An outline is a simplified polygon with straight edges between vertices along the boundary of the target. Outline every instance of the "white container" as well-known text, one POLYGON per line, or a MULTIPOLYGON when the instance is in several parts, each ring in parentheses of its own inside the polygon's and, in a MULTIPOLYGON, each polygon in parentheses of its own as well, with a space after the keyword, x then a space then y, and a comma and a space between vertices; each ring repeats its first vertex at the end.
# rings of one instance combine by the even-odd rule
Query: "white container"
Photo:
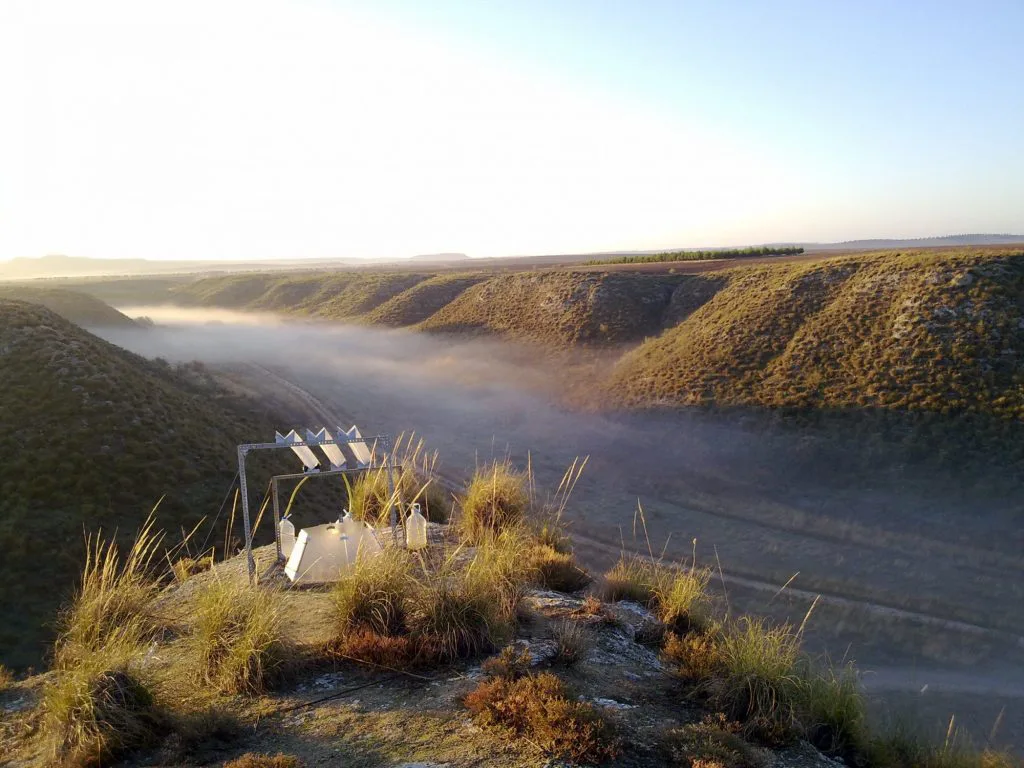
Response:
POLYGON ((289 518, 285 518, 280 521, 279 526, 279 537, 282 555, 286 561, 290 556, 296 541, 296 534, 294 525, 289 518))
POLYGON ((414 503, 412 506, 412 511, 406 519, 405 523, 407 548, 414 551, 426 548, 428 543, 427 534, 427 521, 420 511, 420 504, 414 503))

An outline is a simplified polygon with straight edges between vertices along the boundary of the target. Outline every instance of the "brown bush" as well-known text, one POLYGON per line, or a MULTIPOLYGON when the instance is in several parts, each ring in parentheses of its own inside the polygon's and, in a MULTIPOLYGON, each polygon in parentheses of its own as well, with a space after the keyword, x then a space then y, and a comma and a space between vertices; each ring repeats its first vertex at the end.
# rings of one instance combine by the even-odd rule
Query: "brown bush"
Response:
POLYGON ((442 655, 439 646, 428 637, 416 635, 400 635, 396 636, 382 635, 367 627, 347 634, 331 648, 330 652, 345 659, 357 661, 391 669, 407 669, 436 663, 442 655))
POLYGON ((488 676, 510 680, 516 680, 528 674, 532 666, 532 658, 527 647, 523 645, 515 644, 504 647, 500 653, 484 661, 481 668, 488 676))
POLYGON ((678 675, 687 681, 696 682, 708 679, 722 669, 724 662, 716 637, 713 633, 691 633, 684 635, 671 632, 666 634, 662 652, 663 657, 674 666, 678 675))
POLYGON ((586 763, 600 763, 615 757, 619 751, 619 741, 611 724, 589 705, 570 698, 561 680, 551 673, 542 673, 513 680, 499 677, 483 682, 465 698, 465 704, 478 723, 486 727, 501 727, 525 738, 557 758, 586 763))

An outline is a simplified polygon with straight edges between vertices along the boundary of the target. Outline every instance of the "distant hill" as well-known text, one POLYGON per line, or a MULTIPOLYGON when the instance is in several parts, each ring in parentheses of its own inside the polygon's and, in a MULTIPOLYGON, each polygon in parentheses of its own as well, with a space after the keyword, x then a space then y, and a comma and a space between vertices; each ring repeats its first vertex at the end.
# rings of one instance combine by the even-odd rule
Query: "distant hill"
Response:
POLYGON ((230 261, 115 259, 48 255, 41 257, 17 257, 8 261, 0 261, 0 280, 16 280, 63 277, 114 276, 214 272, 220 271, 241 272, 328 267, 353 266, 366 263, 358 259, 305 259, 261 261, 230 261))
POLYGON ((41 305, 55 312, 71 322, 87 328, 116 327, 127 327, 137 325, 133 320, 102 301, 88 294, 64 289, 23 284, 14 284, 0 285, 0 299, 21 300, 41 305))
POLYGON ((436 254, 425 254, 413 256, 410 260, 415 261, 438 262, 461 261, 470 259, 466 253, 438 253, 436 254))
POLYGON ((635 270, 523 270, 494 273, 414 273, 361 271, 304 278, 239 275, 205 279, 176 289, 183 301, 242 309, 267 309, 346 321, 410 327, 449 334, 485 334, 538 344, 558 352, 581 347, 600 347, 621 352, 617 360, 609 354, 605 381, 593 381, 593 406, 632 409, 695 408, 721 410, 823 427, 825 434, 862 434, 865 446, 880 436, 904 445, 906 461, 927 458, 946 466, 1010 465, 1024 470, 1024 249, 1002 248, 870 253, 797 262, 742 266, 695 274, 635 270))
POLYGON ((39 663, 48 633, 43 626, 72 586, 83 555, 83 529, 131 534, 163 495, 159 522, 173 530, 189 528, 205 515, 213 516, 235 472, 236 443, 272 433, 273 426, 225 395, 196 368, 177 369, 144 359, 100 339, 41 305, 0 299, 0 478, 0 648, 0 662, 10 664, 39 663))
POLYGON ((820 250, 861 250, 878 249, 971 246, 1024 244, 1024 235, 1004 234, 961 234, 945 236, 903 239, 866 239, 827 243, 804 243, 800 244, 809 249, 820 250))

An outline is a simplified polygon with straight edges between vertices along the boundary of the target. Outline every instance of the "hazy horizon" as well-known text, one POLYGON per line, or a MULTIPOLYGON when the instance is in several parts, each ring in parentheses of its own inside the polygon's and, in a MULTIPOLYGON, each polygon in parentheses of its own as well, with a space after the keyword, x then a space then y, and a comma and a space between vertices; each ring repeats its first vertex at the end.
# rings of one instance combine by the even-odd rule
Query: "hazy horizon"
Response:
POLYGON ((931 237, 960 232, 1024 232, 1024 141, 1016 127, 1024 113, 1024 60, 1016 53, 1024 8, 1013 1, 930 5, 777 3, 693 5, 657 0, 628 5, 533 1, 507 5, 389 0, 369 5, 343 0, 222 0, 140 4, 123 1, 13 0, 0 7, 0 103, 13 118, 0 126, 0 260, 41 255, 212 261, 403 257, 457 251, 476 257, 931 237))

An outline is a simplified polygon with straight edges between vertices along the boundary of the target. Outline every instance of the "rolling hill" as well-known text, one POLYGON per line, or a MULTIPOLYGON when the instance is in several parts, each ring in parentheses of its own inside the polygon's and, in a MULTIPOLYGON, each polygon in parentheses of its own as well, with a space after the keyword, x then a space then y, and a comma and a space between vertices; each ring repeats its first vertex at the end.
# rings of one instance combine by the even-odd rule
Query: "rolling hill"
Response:
POLYGON ((600 407, 635 409, 697 408, 731 412, 865 436, 867 451, 877 436, 904 445, 907 460, 933 455, 947 464, 985 462, 1015 466, 1024 461, 1024 250, 1004 246, 978 249, 891 251, 700 272, 539 270, 492 273, 345 273, 289 278, 269 275, 212 277, 175 289, 184 301, 245 309, 263 309, 451 334, 487 334, 537 344, 549 350, 602 348, 619 354, 588 399, 600 407))
POLYGON ((85 292, 23 284, 0 285, 0 299, 20 300, 44 306, 73 323, 87 328, 112 327, 131 327, 137 325, 133 320, 99 299, 85 292))
POLYGON ((6 618, 0 629, 1 662, 17 666, 40 661, 48 631, 44 626, 72 586, 84 553, 83 529, 132 534, 161 497, 160 523, 176 531, 179 525, 188 529, 204 516, 214 514, 234 473, 235 444, 254 435, 272 434, 273 426, 246 412, 191 368, 180 370, 149 361, 103 341, 40 305, 0 299, 0 456, 0 614, 6 618))

